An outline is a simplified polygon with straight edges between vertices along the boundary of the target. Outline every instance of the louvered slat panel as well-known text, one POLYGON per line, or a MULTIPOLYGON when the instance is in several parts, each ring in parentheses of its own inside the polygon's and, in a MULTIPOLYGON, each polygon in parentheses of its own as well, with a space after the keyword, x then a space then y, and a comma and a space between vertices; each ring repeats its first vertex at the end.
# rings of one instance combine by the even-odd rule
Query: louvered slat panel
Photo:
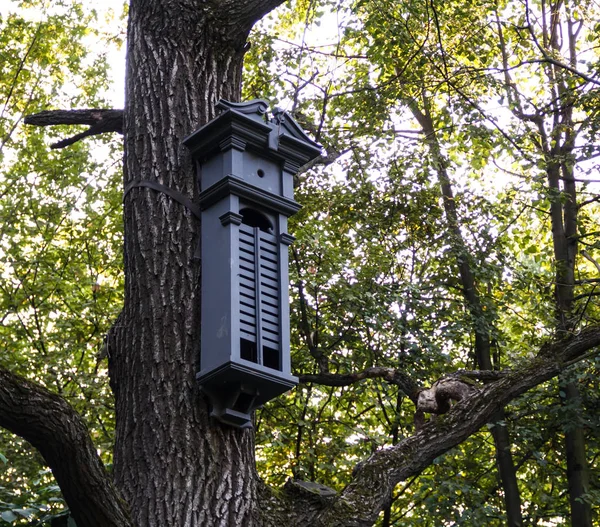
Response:
POLYGON ((255 252, 256 246, 254 233, 254 229, 243 224, 239 226, 239 267, 238 271, 239 291, 239 312, 241 347, 240 351, 242 358, 255 362, 257 360, 256 353, 256 346, 252 349, 250 343, 256 343, 258 330, 257 326, 256 307, 256 275, 255 252))
POLYGON ((280 362, 276 354, 280 347, 279 308, 279 279, 278 242, 276 237, 271 234, 261 232, 259 237, 258 246, 260 253, 259 283, 261 303, 260 308, 260 323, 263 346, 263 356, 269 367, 280 368, 280 362))

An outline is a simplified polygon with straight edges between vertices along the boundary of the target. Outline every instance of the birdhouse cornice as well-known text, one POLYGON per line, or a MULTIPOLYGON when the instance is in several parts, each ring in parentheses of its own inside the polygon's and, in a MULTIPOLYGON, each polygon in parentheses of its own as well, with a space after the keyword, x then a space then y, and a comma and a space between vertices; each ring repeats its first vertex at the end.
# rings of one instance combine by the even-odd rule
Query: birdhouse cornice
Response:
POLYGON ((290 162, 294 165, 302 166, 320 155, 321 147, 307 136, 289 114, 276 108, 270 121, 266 119, 267 101, 256 100, 246 103, 236 104, 220 100, 219 108, 224 110, 220 115, 187 137, 182 142, 201 163, 219 152, 229 148, 251 151, 270 159, 283 163, 290 162))
POLYGON ((301 205, 293 200, 258 188, 232 175, 227 175, 202 192, 199 197, 199 202, 201 209, 205 210, 220 200, 231 194, 252 202, 258 205, 288 216, 294 214, 300 210, 301 205))

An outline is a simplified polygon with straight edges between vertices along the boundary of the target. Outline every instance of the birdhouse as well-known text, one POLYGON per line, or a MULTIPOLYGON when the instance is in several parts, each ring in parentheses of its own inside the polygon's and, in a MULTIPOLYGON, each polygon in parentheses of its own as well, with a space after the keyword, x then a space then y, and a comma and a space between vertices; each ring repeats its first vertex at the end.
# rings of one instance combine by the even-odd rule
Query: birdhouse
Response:
POLYGON ((268 104, 261 99, 244 103, 218 102, 219 115, 184 140, 196 163, 200 183, 201 231, 201 335, 200 368, 197 378, 202 390, 210 398, 212 416, 227 424, 242 428, 250 427, 252 410, 297 385, 297 378, 291 374, 290 353, 288 283, 288 247, 294 239, 287 233, 287 219, 301 208, 293 198, 293 177, 302 166, 320 154, 320 147, 308 137, 287 113, 277 110, 267 117, 268 104))

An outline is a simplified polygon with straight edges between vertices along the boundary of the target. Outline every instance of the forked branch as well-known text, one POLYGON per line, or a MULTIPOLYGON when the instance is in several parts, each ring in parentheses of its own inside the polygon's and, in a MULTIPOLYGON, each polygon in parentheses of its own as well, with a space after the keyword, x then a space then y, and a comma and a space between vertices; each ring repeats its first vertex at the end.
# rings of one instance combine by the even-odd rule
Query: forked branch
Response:
POLYGON ((369 526, 374 524, 379 513, 388 502, 396 484, 420 473, 438 457, 462 442, 491 420, 496 413, 509 402, 534 387, 556 376, 569 364, 589 356, 591 350, 599 351, 600 341, 600 326, 588 328, 577 335, 543 346, 538 355, 529 365, 487 384, 480 390, 476 390, 458 403, 443 417, 428 423, 417 433, 401 441, 395 446, 378 450, 356 468, 353 480, 331 504, 324 506, 314 519, 312 525, 332 527, 369 526))

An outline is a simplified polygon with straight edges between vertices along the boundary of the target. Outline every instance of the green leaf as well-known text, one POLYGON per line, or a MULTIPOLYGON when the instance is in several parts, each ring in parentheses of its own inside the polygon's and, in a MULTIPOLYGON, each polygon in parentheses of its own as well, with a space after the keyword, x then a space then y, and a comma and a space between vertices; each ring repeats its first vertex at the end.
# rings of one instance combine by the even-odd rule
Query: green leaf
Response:
POLYGON ((18 517, 11 511, 5 511, 0 514, 0 517, 5 521, 11 523, 15 521, 18 517))

